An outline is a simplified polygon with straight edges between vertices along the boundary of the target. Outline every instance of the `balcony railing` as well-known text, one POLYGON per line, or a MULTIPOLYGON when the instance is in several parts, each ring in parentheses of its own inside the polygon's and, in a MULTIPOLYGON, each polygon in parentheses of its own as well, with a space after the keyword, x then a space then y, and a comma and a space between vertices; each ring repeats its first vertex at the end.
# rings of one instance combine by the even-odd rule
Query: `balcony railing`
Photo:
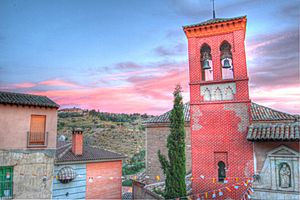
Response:
POLYGON ((27 132, 27 147, 47 147, 48 143, 48 132, 27 132))

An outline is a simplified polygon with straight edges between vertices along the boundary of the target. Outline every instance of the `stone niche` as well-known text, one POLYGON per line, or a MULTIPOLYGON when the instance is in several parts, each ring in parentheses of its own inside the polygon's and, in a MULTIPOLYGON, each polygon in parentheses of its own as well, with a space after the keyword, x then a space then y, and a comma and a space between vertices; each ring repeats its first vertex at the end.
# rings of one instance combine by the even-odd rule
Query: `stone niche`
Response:
POLYGON ((220 84, 204 85, 200 86, 201 97, 202 96, 203 96, 203 100, 206 101, 216 101, 233 100, 236 93, 236 84, 234 83, 223 83, 225 84, 220 84))
POLYGON ((274 149, 268 153, 262 169, 257 179, 254 183, 254 188, 255 192, 254 197, 258 199, 262 199, 266 198, 266 194, 271 199, 298 199, 300 196, 299 190, 300 184, 299 174, 300 168, 299 162, 300 160, 300 154, 297 152, 283 145, 274 149))

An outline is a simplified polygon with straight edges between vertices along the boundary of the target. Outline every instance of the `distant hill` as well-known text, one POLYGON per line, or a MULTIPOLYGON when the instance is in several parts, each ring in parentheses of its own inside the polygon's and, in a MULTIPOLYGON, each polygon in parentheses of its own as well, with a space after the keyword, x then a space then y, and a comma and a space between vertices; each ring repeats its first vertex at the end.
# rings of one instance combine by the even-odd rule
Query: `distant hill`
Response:
POLYGON ((65 135, 71 141, 71 137, 72 129, 79 127, 83 129, 84 133, 84 142, 93 145, 106 149, 127 155, 128 159, 132 158, 134 154, 138 154, 145 149, 145 128, 142 124, 142 122, 152 116, 145 114, 142 115, 137 113, 131 114, 120 114, 103 112, 99 112, 95 110, 84 110, 84 112, 71 112, 68 109, 67 112, 59 111, 58 116, 58 136, 65 135))

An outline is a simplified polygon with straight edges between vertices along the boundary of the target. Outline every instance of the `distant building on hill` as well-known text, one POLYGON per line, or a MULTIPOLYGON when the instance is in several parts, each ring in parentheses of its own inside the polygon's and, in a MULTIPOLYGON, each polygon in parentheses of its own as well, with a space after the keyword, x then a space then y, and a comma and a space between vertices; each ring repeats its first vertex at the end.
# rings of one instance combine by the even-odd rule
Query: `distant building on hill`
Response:
POLYGON ((60 112, 69 113, 77 113, 81 114, 85 111, 80 108, 72 107, 74 108, 67 108, 61 109, 57 112, 62 113, 60 112))
POLYGON ((83 144, 83 133, 81 129, 74 129, 72 135, 72 143, 64 141, 57 141, 57 148, 54 171, 54 176, 56 177, 53 182, 53 193, 52 198, 55 199, 122 199, 122 160, 126 157, 119 154, 87 145, 83 144))
POLYGON ((26 199, 30 198, 39 199, 43 198, 47 199, 51 198, 51 189, 53 177, 54 163, 56 146, 57 124, 57 110, 60 106, 48 98, 44 96, 5 92, 0 92, 0 181, 0 199, 4 198, 17 198, 26 199))

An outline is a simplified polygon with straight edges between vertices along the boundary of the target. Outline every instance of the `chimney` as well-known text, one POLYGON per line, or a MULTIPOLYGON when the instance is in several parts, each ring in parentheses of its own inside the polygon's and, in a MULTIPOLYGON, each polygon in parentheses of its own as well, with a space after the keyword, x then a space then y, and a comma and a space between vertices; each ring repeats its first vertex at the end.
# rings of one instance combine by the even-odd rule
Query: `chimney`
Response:
POLYGON ((73 128, 72 137, 72 152, 76 155, 82 155, 83 153, 83 133, 82 129, 78 128, 74 129, 73 128))

